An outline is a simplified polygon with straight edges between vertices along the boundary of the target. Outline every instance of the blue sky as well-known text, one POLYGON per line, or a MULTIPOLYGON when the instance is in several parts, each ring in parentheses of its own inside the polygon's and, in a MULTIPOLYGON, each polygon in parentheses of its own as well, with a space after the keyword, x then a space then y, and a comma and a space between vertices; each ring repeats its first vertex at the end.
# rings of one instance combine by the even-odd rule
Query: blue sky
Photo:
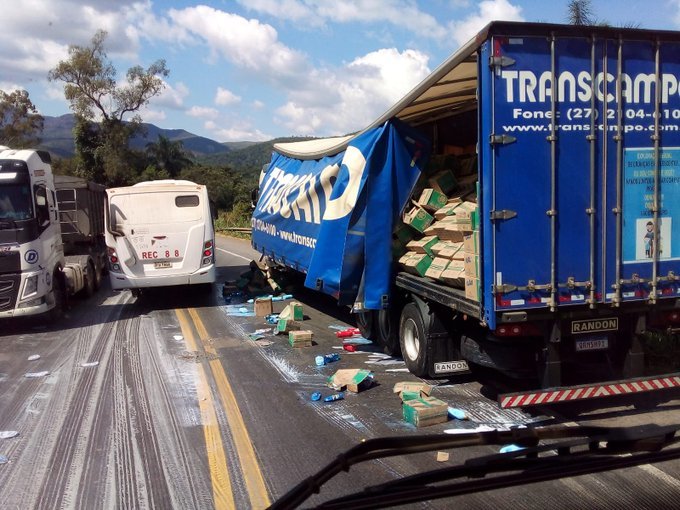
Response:
MULTIPOLYGON (((58 116, 70 112, 61 83, 47 82, 47 72, 67 56, 68 45, 87 45, 98 28, 108 31, 105 46, 121 80, 131 65, 147 66, 158 59, 165 59, 170 72, 164 91, 140 112, 144 121, 169 129, 182 129, 220 141, 260 141, 290 135, 333 136, 360 130, 385 111, 491 20, 566 22, 568 0, 217 0, 198 2, 183 0, 3 0, 3 28, 0 32, 0 89, 9 91, 20 87, 28 91, 33 102, 44 115, 58 116)), ((592 0, 593 15, 614 26, 635 23, 646 29, 680 30, 680 0, 592 0)))

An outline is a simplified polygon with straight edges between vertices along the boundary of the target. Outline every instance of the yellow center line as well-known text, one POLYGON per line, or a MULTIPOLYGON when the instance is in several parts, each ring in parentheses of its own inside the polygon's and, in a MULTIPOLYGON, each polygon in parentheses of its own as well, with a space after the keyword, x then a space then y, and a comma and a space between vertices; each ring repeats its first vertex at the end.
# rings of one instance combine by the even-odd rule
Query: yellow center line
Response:
MULTIPOLYGON (((231 483, 227 463, 212 395, 205 371, 202 365, 199 365, 198 371, 197 394, 203 429, 213 490, 213 497, 215 509, 222 509, 231 510, 236 508, 231 487, 231 483)), ((189 351, 198 352, 198 348, 191 325, 185 311, 181 310, 175 310, 180 326, 189 351)))
MULTIPOLYGON (((251 504, 254 509, 267 508, 271 503, 259 464, 236 398, 220 360, 215 358, 210 364, 227 418, 240 462, 251 504)), ((189 313, 193 321, 200 338, 204 340, 203 344, 206 352, 218 356, 213 346, 204 341, 210 337, 195 309, 189 309, 189 313)))

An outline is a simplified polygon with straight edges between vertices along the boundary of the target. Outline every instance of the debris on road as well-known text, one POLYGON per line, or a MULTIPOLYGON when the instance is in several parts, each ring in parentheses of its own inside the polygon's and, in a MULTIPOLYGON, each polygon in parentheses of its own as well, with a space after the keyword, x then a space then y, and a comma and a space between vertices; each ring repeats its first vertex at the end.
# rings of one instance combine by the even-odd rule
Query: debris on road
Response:
POLYGON ((406 381, 396 383, 393 388, 393 393, 397 393, 402 400, 411 400, 414 398, 430 396, 433 386, 420 382, 412 382, 406 381))
POLYGON ((9 439, 18 436, 19 432, 17 431, 0 431, 0 439, 9 439))
POLYGON ((340 369, 328 379, 328 386, 336 390, 341 391, 345 389, 352 392, 357 393, 371 387, 374 381, 374 373, 365 369, 340 369))
POLYGON ((436 458, 437 462, 444 462, 448 461, 450 456, 448 452, 443 452, 439 451, 438 453, 437 451, 437 456, 436 458))
POLYGON ((357 328, 350 328, 352 327, 337 331, 336 330, 335 336, 338 338, 350 338, 354 336, 360 336, 361 334, 360 330, 357 328))
POLYGON ((509 453, 523 450, 524 448, 518 445, 514 444, 510 444, 504 446, 500 448, 499 453, 509 453))
POLYGON ((279 319, 291 319, 295 321, 304 321, 304 316, 303 309, 302 305, 298 302, 293 301, 287 305, 279 315, 279 319))
POLYGON ((49 375, 49 371, 42 371, 40 372, 26 373, 25 376, 27 378, 37 378, 44 377, 48 375, 49 375))
POLYGON ((418 397, 411 400, 403 401, 402 406, 403 417, 405 421, 419 427, 428 426, 448 421, 448 404, 434 397, 428 396, 424 397, 418 397))
POLYGON ((259 339, 254 341, 258 346, 265 347, 272 345, 273 343, 273 342, 269 340, 259 339))
POLYGON ((300 330, 301 324, 298 322, 291 319, 279 319, 277 322, 277 333, 288 333, 292 331, 300 330))
POLYGON ((92 362, 87 362, 81 363, 81 367, 87 368, 92 367, 98 366, 99 365, 99 361, 94 361, 92 362))
POLYGON ((278 323, 279 315, 280 314, 270 314, 265 317, 265 321, 269 324, 275 325, 278 323))
POLYGON ((254 306, 255 316, 260 317, 265 317, 273 313, 273 303, 271 297, 265 298, 257 298, 254 302, 254 306))
POLYGON ((344 399, 344 394, 345 393, 341 392, 333 395, 330 395, 324 398, 324 402, 330 402, 344 399))
POLYGON ((177 334, 173 336, 173 339, 177 341, 180 341, 184 339, 183 335, 177 334))
POLYGON ((9 461, 7 457, 3 455, 0 455, 0 465, 8 463, 9 461))
MULTIPOLYGON (((289 342, 292 347, 312 347, 312 342, 313 332, 309 330, 299 330, 295 331, 289 331, 289 342)), ((278 322, 281 323, 281 321, 278 322)))
POLYGON ((464 411, 464 410, 451 407, 449 407, 448 410, 448 414, 451 418, 459 420, 468 420, 469 418, 468 414, 464 411))
POLYGON ((335 353, 330 353, 332 354, 320 355, 316 356, 315 360, 316 366, 323 366, 329 363, 341 360, 339 354, 335 353))
POLYGON ((250 317, 255 317, 255 312, 248 307, 241 305, 227 305, 227 309, 226 311, 227 315, 233 316, 250 317))
POLYGON ((35 361, 40 359, 41 357, 42 356, 35 354, 37 355, 32 355, 28 356, 27 361, 35 361))
POLYGON ((310 399, 313 401, 318 401, 321 399, 322 395, 320 392, 313 392, 311 395, 310 399))

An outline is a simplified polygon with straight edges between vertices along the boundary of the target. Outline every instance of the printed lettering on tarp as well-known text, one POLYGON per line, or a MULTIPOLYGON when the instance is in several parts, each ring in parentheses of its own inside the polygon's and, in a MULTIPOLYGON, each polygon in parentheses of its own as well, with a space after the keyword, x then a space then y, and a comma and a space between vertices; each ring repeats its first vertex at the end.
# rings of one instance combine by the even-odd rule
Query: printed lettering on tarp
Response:
POLYGON ((389 294, 391 270, 391 235, 394 224, 409 197, 429 154, 429 145, 421 135, 394 118, 381 126, 367 131, 353 139, 344 152, 316 160, 299 160, 275 152, 261 183, 259 199, 252 217, 252 242, 255 249, 280 263, 306 273, 305 285, 336 297, 343 304, 352 304, 362 288, 360 300, 366 308, 379 308, 382 295, 389 294))

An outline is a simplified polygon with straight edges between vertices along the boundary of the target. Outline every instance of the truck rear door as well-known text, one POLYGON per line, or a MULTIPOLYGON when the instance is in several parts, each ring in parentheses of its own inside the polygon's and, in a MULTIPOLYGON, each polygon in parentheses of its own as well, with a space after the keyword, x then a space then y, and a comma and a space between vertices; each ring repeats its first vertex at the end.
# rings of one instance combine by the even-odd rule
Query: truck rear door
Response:
POLYGON ((493 114, 482 114, 482 125, 490 142, 488 169, 483 169, 482 182, 492 197, 485 203, 494 261, 484 266, 487 297, 498 311, 536 307, 556 308, 589 303, 618 303, 675 296, 680 293, 675 277, 680 270, 680 103, 678 78, 680 74, 680 43, 671 41, 612 39, 593 37, 540 36, 494 37, 486 47, 493 114))

